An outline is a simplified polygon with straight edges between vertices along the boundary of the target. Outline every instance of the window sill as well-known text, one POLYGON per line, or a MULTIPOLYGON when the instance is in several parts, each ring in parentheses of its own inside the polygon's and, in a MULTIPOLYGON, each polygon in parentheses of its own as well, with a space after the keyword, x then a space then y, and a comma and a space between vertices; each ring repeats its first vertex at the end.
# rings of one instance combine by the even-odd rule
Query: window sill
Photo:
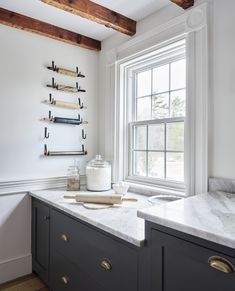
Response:
POLYGON ((130 188, 129 187, 129 192, 133 192, 139 194, 147 196, 151 196, 159 194, 168 195, 174 195, 184 197, 186 196, 185 192, 183 191, 176 190, 164 188, 154 186, 150 186, 142 184, 135 183, 127 181, 125 181, 129 184, 130 188))

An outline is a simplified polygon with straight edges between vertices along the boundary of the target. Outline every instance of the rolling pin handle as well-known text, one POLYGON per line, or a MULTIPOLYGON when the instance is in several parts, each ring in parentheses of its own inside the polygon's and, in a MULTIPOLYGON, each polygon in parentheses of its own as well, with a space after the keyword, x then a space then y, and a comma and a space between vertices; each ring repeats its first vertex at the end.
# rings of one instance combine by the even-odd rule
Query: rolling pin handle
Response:
POLYGON ((66 195, 63 197, 66 199, 76 199, 76 196, 66 195))

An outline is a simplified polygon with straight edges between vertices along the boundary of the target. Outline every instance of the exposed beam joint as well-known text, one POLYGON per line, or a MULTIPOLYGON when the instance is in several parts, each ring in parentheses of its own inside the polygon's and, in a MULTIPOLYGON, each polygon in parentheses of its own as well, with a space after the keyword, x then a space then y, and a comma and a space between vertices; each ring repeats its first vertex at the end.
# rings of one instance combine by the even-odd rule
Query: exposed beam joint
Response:
POLYGON ((40 0, 43 2, 63 10, 98 23, 101 24, 125 34, 132 36, 136 33, 136 21, 135 21, 120 14, 105 7, 93 2, 89 0, 40 0))
POLYGON ((193 6, 194 6, 194 0, 169 0, 172 2, 176 4, 182 8, 186 10, 187 9, 193 6))
POLYGON ((0 9, 0 24, 2 24, 20 29, 35 33, 41 35, 67 43, 85 48, 97 51, 101 50, 101 42, 97 40, 76 33, 41 21, 20 14, 1 8, 0 9))

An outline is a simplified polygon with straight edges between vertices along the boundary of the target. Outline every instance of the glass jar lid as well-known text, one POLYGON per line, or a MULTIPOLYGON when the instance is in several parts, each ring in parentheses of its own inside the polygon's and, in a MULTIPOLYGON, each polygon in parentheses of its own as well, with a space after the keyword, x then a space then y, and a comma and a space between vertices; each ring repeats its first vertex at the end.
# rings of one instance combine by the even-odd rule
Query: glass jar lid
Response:
POLYGON ((111 166, 109 162, 104 160, 103 160, 101 155, 96 155, 95 159, 92 159, 92 160, 88 162, 87 166, 90 167, 91 167, 107 168, 111 166))

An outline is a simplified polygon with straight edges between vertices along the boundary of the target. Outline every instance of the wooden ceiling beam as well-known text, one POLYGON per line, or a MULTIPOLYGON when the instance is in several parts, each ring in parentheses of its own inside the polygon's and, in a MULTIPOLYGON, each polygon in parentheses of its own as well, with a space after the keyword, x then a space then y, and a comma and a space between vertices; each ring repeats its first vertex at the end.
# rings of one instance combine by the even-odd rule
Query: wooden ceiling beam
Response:
POLYGON ((41 35, 67 43, 85 48, 97 51, 101 50, 101 42, 97 40, 76 33, 41 21, 20 14, 1 8, 0 9, 0 24, 2 24, 20 29, 35 33, 41 35))
POLYGON ((132 36, 136 33, 136 21, 135 21, 120 14, 105 7, 93 2, 89 0, 40 0, 45 3, 46 3, 55 7, 82 17, 101 24, 125 34, 132 36))
POLYGON ((193 6, 194 6, 194 0, 169 0, 172 2, 176 4, 182 8, 186 10, 187 9, 193 6))

